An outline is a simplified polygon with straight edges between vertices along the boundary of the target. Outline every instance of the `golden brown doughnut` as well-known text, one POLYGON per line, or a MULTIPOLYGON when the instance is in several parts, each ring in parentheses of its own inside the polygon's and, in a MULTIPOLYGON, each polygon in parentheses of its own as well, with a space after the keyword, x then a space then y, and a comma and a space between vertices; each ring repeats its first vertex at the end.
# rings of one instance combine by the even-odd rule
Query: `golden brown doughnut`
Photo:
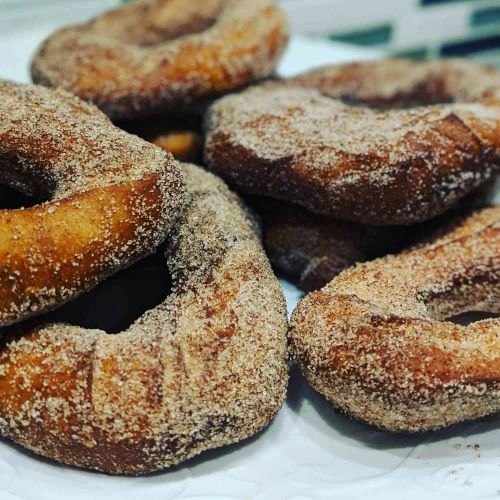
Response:
POLYGON ((202 140, 199 132, 188 130, 168 130, 151 138, 151 142, 157 146, 171 153, 177 160, 184 161, 193 161, 197 160, 201 151, 202 140))
POLYGON ((125 5, 99 16, 87 23, 59 30, 47 39, 35 55, 32 66, 33 81, 49 86, 61 87, 95 104, 113 119, 130 119, 184 106, 194 101, 220 95, 267 76, 273 72, 287 41, 287 24, 283 11, 271 0, 142 0, 125 5))
POLYGON ((181 172, 170 156, 159 149, 114 127, 106 116, 96 108, 63 91, 54 91, 42 87, 0 81, 0 179, 3 184, 46 201, 29 208, 13 210, 0 210, 0 325, 6 325, 54 308, 86 291, 108 276, 151 252, 161 242, 180 211, 183 197, 183 186, 181 172))
POLYGON ((312 386, 335 405, 355 417, 382 428, 394 431, 423 431, 447 426, 500 411, 500 318, 492 318, 461 326, 445 319, 466 311, 500 312, 500 206, 484 209, 463 218, 434 241, 399 254, 356 266, 344 272, 321 290, 310 294, 301 302, 292 315, 290 338, 292 349, 302 371, 312 386))
POLYGON ((381 111, 368 108, 351 106, 325 96, 315 89, 302 88, 290 81, 261 85, 221 99, 210 108, 206 118, 207 136, 205 156, 209 168, 243 191, 282 199, 296 203, 313 212, 340 219, 369 224, 409 224, 425 220, 443 212, 468 193, 500 171, 500 106, 481 103, 462 103, 427 106, 402 110, 381 111))
POLYGON ((254 219, 236 196, 216 177, 194 166, 186 166, 184 170, 188 194, 186 209, 169 238, 166 256, 172 279, 173 292, 164 302, 147 312, 118 336, 59 323, 22 324, 3 331, 4 344, 0 351, 0 434, 39 454, 67 464, 113 473, 143 474, 181 462, 205 450, 236 442, 254 434, 267 425, 283 403, 287 384, 286 338, 287 320, 284 296, 261 246, 254 219))
POLYGON ((201 159, 202 139, 198 120, 187 119, 183 116, 175 115, 153 119, 140 120, 128 123, 121 123, 120 127, 146 140, 167 151, 173 155, 176 160, 187 162, 195 162, 201 159))
POLYGON ((450 59, 426 61, 416 61, 399 58, 327 66, 310 71, 288 80, 288 83, 318 90, 324 95, 350 104, 381 108, 407 108, 418 106, 456 102, 473 102, 500 103, 500 72, 495 68, 483 66, 466 59, 450 59))
POLYGON ((309 212, 294 204, 262 197, 253 197, 248 201, 262 219, 263 240, 267 255, 275 268, 284 273, 304 291, 311 291, 321 288, 343 270, 358 262, 369 260, 399 250, 405 241, 409 231, 407 227, 381 226, 370 226, 331 219, 309 212))
POLYGON ((203 140, 201 131, 202 115, 192 110, 185 110, 175 113, 170 113, 166 115, 161 115, 125 122, 118 122, 118 126, 129 132, 134 134, 158 146, 172 154, 178 160, 184 162, 199 163, 202 158, 202 144, 203 140))
POLYGON ((450 211, 430 221, 410 226, 372 226, 340 221, 309 212, 297 205, 279 200, 256 196, 247 196, 247 201, 256 211, 262 221, 263 240, 266 252, 275 269, 283 273, 304 291, 314 291, 324 286, 343 270, 358 262, 369 260, 399 251, 406 247, 428 239, 434 228, 441 228, 471 208, 483 208, 495 205, 496 195, 500 187, 500 179, 494 179, 463 198, 459 204, 450 211))

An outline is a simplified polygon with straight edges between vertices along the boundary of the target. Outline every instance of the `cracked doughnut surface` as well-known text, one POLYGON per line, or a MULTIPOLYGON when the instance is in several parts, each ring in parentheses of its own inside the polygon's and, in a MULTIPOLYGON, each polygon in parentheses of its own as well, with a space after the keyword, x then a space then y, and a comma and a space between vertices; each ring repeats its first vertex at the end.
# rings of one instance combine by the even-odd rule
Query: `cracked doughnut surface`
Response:
POLYGON ((167 241, 166 260, 172 279, 172 294, 161 304, 147 312, 125 331, 116 335, 58 323, 26 323, 2 331, 3 344, 0 350, 0 434, 39 454, 67 464, 113 473, 143 474, 181 462, 205 450, 236 442, 254 434, 266 426, 284 402, 287 383, 286 331, 287 317, 283 293, 262 249, 255 221, 239 199, 217 178, 197 167, 184 166, 187 189, 187 206, 167 241))
MULTIPOLYGON (((500 170, 500 106, 492 97, 494 90, 483 90, 488 99, 476 96, 478 101, 384 110, 348 105, 326 95, 345 96, 349 82, 339 89, 337 79, 307 75, 290 81, 267 83, 221 99, 210 108, 206 118, 207 138, 204 155, 209 168, 242 191, 283 199, 300 205, 313 212, 335 218, 368 224, 408 224, 426 220, 443 212, 500 170)), ((476 66, 478 73, 477 79, 499 82, 498 72, 493 70, 481 73, 481 66, 476 66)), ((403 94, 396 93, 393 101, 400 107, 403 94)), ((350 100, 354 100, 358 89, 353 84, 350 100)), ((409 92, 407 104, 415 104, 414 96, 409 92)), ((425 104, 428 96, 418 94, 425 104)), ((467 97, 455 91, 457 99, 467 97)), ((366 98, 373 106, 375 101, 366 98)))
POLYGON ((290 337, 293 353, 303 373, 313 387, 336 406, 357 418, 387 430, 415 432, 436 429, 498 412, 500 408, 500 318, 491 318, 462 326, 444 319, 468 311, 500 312, 500 206, 478 211, 447 225, 435 240, 397 255, 362 264, 345 271, 321 290, 307 295, 292 314, 290 337))
POLYGON ((48 86, 61 87, 95 104, 113 119, 129 120, 141 116, 174 110, 193 102, 217 96, 244 86, 272 73, 288 40, 287 23, 283 11, 271 0, 142 0, 125 5, 99 16, 85 24, 73 26, 57 31, 46 40, 35 55, 32 65, 32 76, 34 81, 48 86))
POLYGON ((21 192, 48 200, 32 207, 0 211, 0 325, 6 325, 55 308, 91 288, 108 276, 153 251, 163 239, 182 207, 183 185, 181 172, 171 157, 156 147, 113 126, 107 117, 96 108, 63 91, 56 91, 37 86, 0 81, 0 182, 21 192))

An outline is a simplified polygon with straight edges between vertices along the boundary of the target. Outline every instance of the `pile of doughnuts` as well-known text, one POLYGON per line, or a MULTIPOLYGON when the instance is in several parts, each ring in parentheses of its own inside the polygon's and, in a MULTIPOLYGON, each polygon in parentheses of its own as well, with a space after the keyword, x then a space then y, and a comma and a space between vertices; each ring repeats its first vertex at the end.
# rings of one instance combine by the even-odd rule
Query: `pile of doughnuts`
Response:
POLYGON ((139 0, 52 34, 36 52, 31 69, 34 86, 0 80, 0 203, 0 435, 57 462, 114 474, 145 474, 177 464, 209 449, 241 441, 266 427, 284 404, 290 352, 310 384, 340 410, 389 431, 422 432, 500 411, 500 319, 492 318, 462 326, 445 319, 468 310, 500 313, 500 207, 491 206, 494 181, 500 169, 500 72, 466 61, 415 62, 395 59, 322 68, 283 81, 274 74, 288 39, 286 16, 273 0, 139 0), (108 320, 84 322, 91 296, 103 317, 109 295, 102 287, 121 277, 131 285, 127 267, 147 282, 143 310, 115 328, 108 320), (284 293, 269 263, 308 294, 294 310, 289 329, 284 293), (243 194, 245 202, 223 182, 243 194), (204 168, 179 161, 203 163, 204 168))
POLYGON ((306 296, 292 314, 289 336, 291 351, 302 372, 312 386, 345 413, 387 430, 399 432, 428 431, 500 411, 500 318, 494 318, 461 326, 445 319, 467 311, 500 312, 500 209, 487 207, 500 167, 500 72, 462 60, 419 62, 390 59, 379 61, 321 68, 287 80, 267 82, 217 100, 207 112, 205 156, 207 167, 237 189, 252 195, 264 222, 264 238, 268 254, 277 269, 292 277, 304 291, 318 290, 306 296), (355 266, 374 257, 383 258, 355 266))
POLYGON ((42 320, 14 327, 2 335, 3 346, 0 356, 0 432, 31 450, 65 463, 112 473, 138 474, 154 471, 183 461, 204 450, 238 441, 256 433, 269 422, 281 406, 286 392, 286 312, 283 294, 261 247, 253 217, 221 181, 197 167, 186 165, 183 169, 187 192, 186 206, 169 237, 165 255, 172 281, 172 292, 163 303, 145 313, 126 330, 116 335, 61 323, 47 323, 42 320))

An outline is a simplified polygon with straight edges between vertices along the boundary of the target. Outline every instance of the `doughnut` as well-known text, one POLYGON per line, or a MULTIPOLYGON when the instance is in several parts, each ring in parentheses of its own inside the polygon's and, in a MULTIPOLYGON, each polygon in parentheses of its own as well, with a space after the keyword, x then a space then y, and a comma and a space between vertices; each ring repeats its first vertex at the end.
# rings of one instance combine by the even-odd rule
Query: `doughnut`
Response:
POLYGON ((234 90, 272 74, 288 40, 287 23, 283 11, 271 0, 142 0, 119 7, 93 19, 88 23, 65 28, 56 32, 47 39, 35 54, 31 69, 33 81, 50 87, 61 87, 95 104, 114 120, 126 120, 172 110, 234 90))
POLYGON ((445 320, 466 311, 500 312, 500 206, 483 209, 459 218, 434 240, 399 254, 361 264, 342 273, 321 290, 307 295, 292 314, 290 334, 291 348, 302 372, 313 387, 341 410, 372 425, 394 432, 413 432, 437 429, 498 412, 500 408, 500 317, 473 322, 465 326, 445 320))
POLYGON ((202 138, 199 132, 188 130, 169 130, 151 138, 150 142, 172 154, 178 161, 193 161, 197 160, 201 151, 202 138))
POLYGON ((343 101, 348 104, 372 107, 383 109, 412 107, 457 102, 480 102, 500 104, 500 75, 498 69, 479 65, 467 59, 452 59, 425 61, 416 61, 399 58, 381 60, 328 66, 312 70, 289 80, 290 84, 319 90, 323 95, 343 101))
POLYGON ((201 129, 202 123, 202 115, 192 110, 183 110, 183 111, 129 121, 116 123, 119 127, 144 139, 172 154, 176 160, 189 163, 199 163, 202 159, 202 145, 203 141, 201 129))
POLYGON ((336 220, 314 214, 290 203, 263 197, 253 197, 248 201, 262 219, 263 239, 266 252, 275 269, 283 273, 304 291, 316 290, 324 286, 343 270, 358 262, 369 260, 400 249, 405 241, 408 231, 407 227, 381 226, 370 226, 336 220))
POLYGON ((158 148, 113 126, 107 117, 96 108, 63 91, 56 91, 37 86, 0 81, 0 183, 31 196, 40 203, 31 207, 0 211, 0 325, 7 325, 57 307, 91 288, 111 274, 129 265, 151 252, 163 240, 182 207, 184 191, 181 172, 171 157, 158 148))
POLYGON ((181 462, 205 450, 236 442, 253 435, 269 423, 284 401, 287 384, 286 331, 287 319, 284 295, 262 248, 255 220, 236 195, 231 193, 219 179, 197 167, 187 165, 184 170, 187 193, 186 207, 167 240, 166 261, 172 280, 172 291, 165 301, 147 312, 124 331, 115 335, 62 323, 25 323, 4 329, 0 351, 0 434, 41 455, 66 464, 116 474, 144 474, 181 462))
POLYGON ((208 168, 242 191, 290 201, 318 214, 349 221, 375 225, 408 224, 424 221, 445 211, 468 193, 500 171, 500 105, 483 102, 460 102, 399 109, 380 110, 346 104, 325 95, 324 82, 320 80, 323 84, 321 90, 300 87, 298 83, 289 82, 267 83, 218 100, 208 111, 205 122, 207 136, 204 154, 208 168))
POLYGON ((267 255, 275 269, 284 275, 304 291, 308 292, 322 288, 343 270, 358 262, 370 260, 401 250, 405 247, 421 242, 428 238, 435 228, 439 228, 454 220, 468 209, 489 207, 498 204, 496 199, 500 186, 500 179, 494 179, 463 198, 457 206, 430 221, 410 226, 372 226, 341 221, 314 214, 294 204, 274 199, 256 196, 247 196, 246 200, 258 214, 262 222, 263 240, 267 255))
POLYGON ((201 158, 202 142, 202 136, 200 130, 199 121, 193 118, 175 114, 167 117, 150 118, 145 120, 139 120, 127 123, 120 123, 119 126, 125 130, 138 136, 172 154, 176 160, 184 162, 195 162, 201 158))

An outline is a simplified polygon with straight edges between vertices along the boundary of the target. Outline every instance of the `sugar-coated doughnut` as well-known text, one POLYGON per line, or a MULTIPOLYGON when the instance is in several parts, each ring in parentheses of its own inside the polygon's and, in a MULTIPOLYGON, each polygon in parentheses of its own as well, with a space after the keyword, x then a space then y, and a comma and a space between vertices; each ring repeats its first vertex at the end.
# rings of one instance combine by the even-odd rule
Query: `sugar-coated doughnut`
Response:
POLYGON ((113 126, 107 117, 96 108, 63 91, 56 91, 37 86, 0 81, 0 180, 5 185, 38 198, 42 203, 24 209, 0 210, 0 325, 6 325, 54 308, 86 291, 111 274, 152 252, 163 239, 182 207, 183 185, 181 172, 171 157, 158 148, 113 126))
POLYGON ((251 197, 249 202, 259 215, 262 221, 263 239, 266 252, 273 266, 283 273, 305 291, 317 290, 325 285, 343 270, 358 262, 369 260, 397 251, 403 246, 409 231, 407 227, 395 226, 370 226, 331 219, 312 213, 296 205, 290 203, 263 197, 251 197))
POLYGON ((287 382, 286 332, 287 320, 284 296, 261 246, 255 220, 236 195, 230 192, 222 181, 194 166, 186 166, 184 170, 187 187, 186 208, 167 241, 166 258, 172 281, 172 293, 164 302, 147 312, 125 331, 116 335, 58 323, 21 324, 2 331, 3 344, 0 350, 0 434, 39 454, 67 464, 113 473, 143 474, 181 462, 205 450, 236 442, 255 434, 267 424, 280 408, 285 397, 287 382))
POLYGON ((304 291, 312 291, 323 287, 342 271, 356 263, 369 260, 399 251, 406 247, 429 239, 436 231, 440 231, 464 212, 472 208, 483 208, 497 205, 500 180, 495 179, 483 185, 467 196, 453 209, 429 221, 410 226, 373 226, 341 221, 314 214, 297 205, 279 200, 257 196, 247 196, 248 203, 255 209, 262 221, 263 242, 267 254, 275 269, 282 273, 304 291))
MULTIPOLYGON (((232 185, 243 191, 282 199, 296 203, 313 212, 340 219, 369 224, 408 224, 426 220, 445 211, 468 193, 500 171, 500 103, 493 99, 491 79, 500 84, 499 72, 476 65, 479 83, 485 77, 489 90, 478 92, 477 101, 384 110, 349 105, 328 96, 328 83, 332 84, 331 94, 341 97, 347 93, 344 87, 335 94, 340 77, 329 80, 307 77, 307 86, 319 86, 321 91, 313 88, 303 88, 303 79, 298 78, 291 81, 267 83, 218 100, 211 106, 206 119, 207 136, 205 154, 209 169, 222 176, 232 185)), ((390 78, 390 71, 386 75, 386 85, 398 86, 390 78)), ((357 87, 349 80, 352 85, 351 100, 355 99, 357 87)), ((369 88, 369 74, 367 70, 364 83, 369 88)), ((455 89, 455 98, 474 96, 464 96, 455 89)), ((410 91, 409 100, 415 105, 414 96, 410 91)), ((374 99, 365 98, 371 105, 374 99)))
POLYGON ((382 60, 327 66, 309 71, 289 80, 288 83, 319 90, 324 95, 350 104, 381 108, 406 108, 417 106, 457 102, 471 102, 500 103, 500 72, 492 67, 483 66, 467 59, 446 59, 426 61, 416 61, 400 58, 390 58, 382 60))
POLYGON ((32 65, 32 77, 35 82, 54 87, 61 87, 95 104, 113 119, 129 119, 171 110, 228 92, 271 74, 274 70, 288 39, 286 19, 281 9, 271 0, 141 0, 123 6, 97 17, 86 24, 73 26, 57 31, 47 39, 35 55, 32 65))
POLYGON ((292 314, 290 338, 293 353, 303 373, 312 386, 336 406, 355 417, 387 430, 415 432, 436 429, 498 412, 500 408, 500 318, 485 319, 463 326, 444 319, 469 311, 484 311, 500 314, 500 207, 491 207, 460 218, 440 233, 437 239, 397 255, 362 264, 345 271, 321 290, 308 294, 292 314))

